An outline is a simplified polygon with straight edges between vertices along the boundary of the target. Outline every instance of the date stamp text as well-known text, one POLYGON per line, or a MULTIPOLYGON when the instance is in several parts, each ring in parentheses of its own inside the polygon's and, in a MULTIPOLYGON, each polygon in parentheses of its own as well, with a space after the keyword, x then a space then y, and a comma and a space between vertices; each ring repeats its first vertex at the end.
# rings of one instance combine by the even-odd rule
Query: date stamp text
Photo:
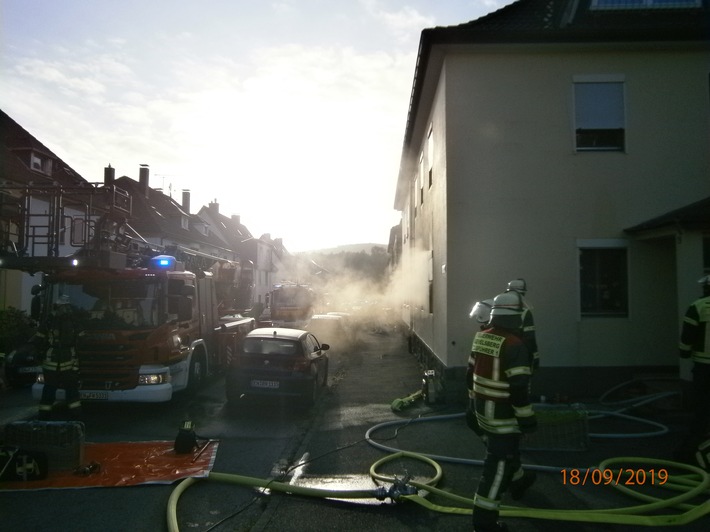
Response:
POLYGON ((623 468, 616 470, 610 469, 588 468, 582 469, 575 468, 571 469, 562 469, 561 472, 563 485, 577 486, 594 485, 618 485, 631 486, 656 485, 660 486, 666 483, 669 479, 669 475, 667 469, 643 469, 623 468))

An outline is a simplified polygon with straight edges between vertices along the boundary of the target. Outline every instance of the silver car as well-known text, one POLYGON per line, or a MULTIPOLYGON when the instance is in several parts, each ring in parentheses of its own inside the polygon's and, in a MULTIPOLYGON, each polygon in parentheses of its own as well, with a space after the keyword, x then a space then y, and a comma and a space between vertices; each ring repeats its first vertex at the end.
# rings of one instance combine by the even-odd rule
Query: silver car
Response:
POLYGON ((237 353, 230 361, 225 383, 228 406, 232 407, 244 399, 256 397, 290 397, 299 398, 307 405, 313 404, 321 391, 327 384, 329 359, 326 353, 330 346, 326 344, 321 344, 313 334, 304 330, 284 328, 259 328, 251 331, 245 336, 237 353))

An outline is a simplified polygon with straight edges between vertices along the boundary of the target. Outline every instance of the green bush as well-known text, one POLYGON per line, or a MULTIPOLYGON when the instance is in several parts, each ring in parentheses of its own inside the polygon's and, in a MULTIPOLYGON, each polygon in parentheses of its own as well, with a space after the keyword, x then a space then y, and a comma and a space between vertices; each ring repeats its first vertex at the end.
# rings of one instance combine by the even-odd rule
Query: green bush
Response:
POLYGON ((32 321, 25 312, 13 307, 9 307, 5 309, 0 309, 0 352, 7 353, 19 345, 27 341, 35 331, 32 321))

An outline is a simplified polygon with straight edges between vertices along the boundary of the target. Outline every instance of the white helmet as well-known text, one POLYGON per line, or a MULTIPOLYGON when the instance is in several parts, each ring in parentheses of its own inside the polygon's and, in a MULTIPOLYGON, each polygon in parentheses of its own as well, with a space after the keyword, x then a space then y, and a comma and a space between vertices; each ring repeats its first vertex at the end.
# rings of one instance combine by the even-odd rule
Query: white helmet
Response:
POLYGON ((523 309, 523 304, 521 295, 515 291, 509 291, 498 295, 494 298, 492 308, 490 313, 491 317, 500 316, 518 316, 522 315, 523 309))
POLYGON ((482 301, 477 301, 474 305, 470 313, 469 317, 475 318, 477 322, 482 323, 486 323, 490 320, 491 309, 493 305, 493 299, 487 299, 482 301))
POLYGON ((518 278, 509 282, 507 286, 508 292, 513 290, 522 294, 525 295, 527 291, 526 281, 522 278, 518 278))
POLYGON ((710 275, 706 275, 698 280, 698 284, 702 285, 703 286, 710 286, 710 275))

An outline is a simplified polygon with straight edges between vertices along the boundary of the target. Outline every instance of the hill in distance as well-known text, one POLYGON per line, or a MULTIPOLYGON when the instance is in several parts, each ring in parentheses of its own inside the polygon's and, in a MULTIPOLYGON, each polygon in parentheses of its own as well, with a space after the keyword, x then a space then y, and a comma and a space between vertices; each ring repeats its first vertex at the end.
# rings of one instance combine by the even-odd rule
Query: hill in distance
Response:
POLYGON ((335 254, 343 252, 359 253, 361 252, 370 253, 373 247, 381 248, 385 253, 387 250, 387 245, 372 243, 363 243, 361 244, 350 244, 334 247, 295 253, 296 255, 305 254, 335 254))

